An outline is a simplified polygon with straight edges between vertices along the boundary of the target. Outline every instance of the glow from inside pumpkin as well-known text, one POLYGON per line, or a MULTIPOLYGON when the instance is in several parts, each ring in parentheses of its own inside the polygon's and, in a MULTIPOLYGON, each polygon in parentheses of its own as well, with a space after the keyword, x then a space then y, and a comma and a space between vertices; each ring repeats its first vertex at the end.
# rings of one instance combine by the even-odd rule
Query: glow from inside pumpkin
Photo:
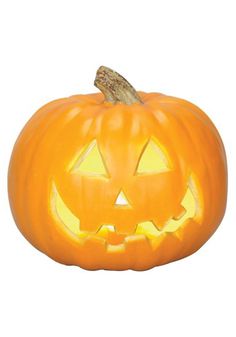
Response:
POLYGON ((108 177, 108 173, 104 163, 103 158, 101 154, 96 140, 93 140, 90 144, 83 149, 82 150, 72 163, 69 168, 69 171, 71 171, 71 173, 77 174, 97 176, 101 176, 108 177))
POLYGON ((118 207, 123 206, 121 207, 125 206, 128 206, 129 208, 130 204, 124 192, 121 190, 117 197, 116 201, 115 202, 115 206, 118 207))
MULTIPOLYGON (((102 176, 108 178, 109 176, 108 171, 105 164, 105 161, 100 150, 96 138, 87 145, 77 154, 72 162, 69 166, 68 171, 73 174, 77 174, 89 176, 102 176)), ((168 160, 164 150, 161 146, 157 141, 153 139, 149 139, 145 145, 140 155, 138 163, 135 174, 148 174, 165 172, 170 170, 169 160, 168 160)))
POLYGON ((157 141, 155 140, 150 139, 144 148, 142 153, 141 153, 138 165, 136 172, 136 174, 158 173, 165 172, 170 170, 169 165, 169 161, 168 163, 167 157, 160 145, 161 144, 157 145, 157 141))
POLYGON ((95 233, 80 230, 80 220, 72 213, 63 200, 54 184, 53 195, 52 199, 54 211, 61 224, 80 239, 85 239, 94 234, 99 237, 106 239, 107 245, 107 249, 112 252, 118 249, 124 249, 125 247, 123 241, 144 236, 152 243, 163 233, 172 233, 177 231, 187 220, 192 218, 196 215, 197 209, 197 198, 192 184, 190 183, 183 199, 181 203, 182 206, 185 211, 179 219, 170 219, 165 225, 162 230, 159 230, 151 220, 149 221, 141 222, 137 224, 135 232, 129 235, 126 235, 116 232, 115 227, 111 224, 105 224, 101 226, 99 230, 95 233))

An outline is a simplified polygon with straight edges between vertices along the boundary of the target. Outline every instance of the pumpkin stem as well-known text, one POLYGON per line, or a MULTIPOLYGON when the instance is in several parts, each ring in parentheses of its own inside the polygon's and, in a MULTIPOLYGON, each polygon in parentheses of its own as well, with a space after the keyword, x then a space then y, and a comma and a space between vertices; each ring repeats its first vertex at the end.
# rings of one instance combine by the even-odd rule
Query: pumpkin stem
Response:
POLYGON ((138 94, 128 81, 118 73, 107 67, 101 65, 97 71, 95 80, 94 84, 104 95, 106 101, 114 103, 123 103, 129 105, 135 103, 143 103, 141 99, 138 94))

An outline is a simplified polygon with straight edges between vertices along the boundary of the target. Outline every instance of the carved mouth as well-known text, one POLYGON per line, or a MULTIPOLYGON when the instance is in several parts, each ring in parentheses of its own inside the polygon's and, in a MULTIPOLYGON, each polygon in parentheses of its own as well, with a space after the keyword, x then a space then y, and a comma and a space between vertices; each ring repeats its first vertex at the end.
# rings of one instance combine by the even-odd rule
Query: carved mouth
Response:
POLYGON ((161 230, 157 228, 155 224, 150 220, 138 223, 134 232, 128 235, 119 233, 116 230, 115 226, 111 224, 103 224, 96 233, 85 231, 80 229, 80 220, 72 213, 63 200, 54 184, 52 191, 52 208, 54 214, 63 226, 79 239, 85 240, 92 236, 106 240, 107 250, 112 252, 118 249, 125 249, 125 244, 131 240, 136 240, 147 239, 153 245, 158 237, 164 233, 172 233, 178 231, 184 224, 187 220, 192 218, 196 215, 197 207, 196 197, 194 189, 191 183, 190 182, 180 205, 183 207, 183 212, 177 219, 174 217, 168 220, 162 228, 161 230))

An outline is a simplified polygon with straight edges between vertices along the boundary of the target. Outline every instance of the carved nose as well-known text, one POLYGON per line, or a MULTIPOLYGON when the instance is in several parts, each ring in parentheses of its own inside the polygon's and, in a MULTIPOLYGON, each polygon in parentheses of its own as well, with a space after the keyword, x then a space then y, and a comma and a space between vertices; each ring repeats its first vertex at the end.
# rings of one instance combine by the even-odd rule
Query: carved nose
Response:
POLYGON ((120 206, 127 206, 131 207, 131 206, 123 190, 121 190, 118 195, 117 197, 114 205, 119 207, 120 206))

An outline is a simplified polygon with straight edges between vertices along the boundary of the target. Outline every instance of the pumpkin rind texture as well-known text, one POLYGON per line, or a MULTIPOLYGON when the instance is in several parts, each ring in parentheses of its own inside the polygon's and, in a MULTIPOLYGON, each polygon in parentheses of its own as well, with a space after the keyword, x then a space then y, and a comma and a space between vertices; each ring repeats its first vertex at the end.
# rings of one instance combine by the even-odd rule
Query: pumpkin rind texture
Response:
POLYGON ((227 191, 227 172, 225 152, 220 136, 210 119, 196 106, 184 100, 155 93, 150 94, 139 92, 143 103, 126 104, 106 102, 102 94, 78 95, 54 101, 44 106, 33 115, 20 134, 14 147, 9 168, 9 199, 15 221, 19 229, 29 242, 54 260, 69 265, 76 265, 89 270, 101 269, 122 270, 128 269, 143 270, 180 259, 193 253, 205 243, 218 227, 225 212, 227 191))

